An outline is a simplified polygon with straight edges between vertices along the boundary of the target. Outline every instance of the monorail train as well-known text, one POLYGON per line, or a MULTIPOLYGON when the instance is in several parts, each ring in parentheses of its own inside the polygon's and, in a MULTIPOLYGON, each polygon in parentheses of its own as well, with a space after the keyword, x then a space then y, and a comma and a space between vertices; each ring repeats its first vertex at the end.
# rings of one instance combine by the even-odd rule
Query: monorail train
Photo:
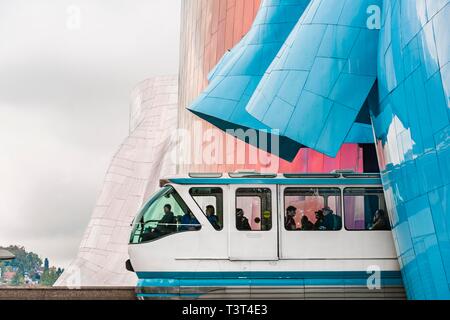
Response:
POLYGON ((363 174, 341 171, 328 174, 275 174, 243 172, 224 174, 192 174, 161 180, 161 189, 150 198, 133 222, 127 269, 136 273, 138 277, 137 294, 139 299, 274 299, 381 298, 404 299, 405 295, 379 174, 363 174))

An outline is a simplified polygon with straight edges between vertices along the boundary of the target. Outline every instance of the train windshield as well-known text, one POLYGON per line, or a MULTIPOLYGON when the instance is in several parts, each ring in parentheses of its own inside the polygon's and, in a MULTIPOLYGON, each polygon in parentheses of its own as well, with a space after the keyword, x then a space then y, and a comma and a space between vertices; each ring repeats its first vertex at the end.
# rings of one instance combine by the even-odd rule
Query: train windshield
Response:
POLYGON ((135 220, 134 223, 130 241, 131 244, 135 244, 153 241, 158 239, 178 232, 193 231, 201 230, 201 226, 197 219, 180 196, 172 186, 166 186, 159 191, 148 201, 135 220))

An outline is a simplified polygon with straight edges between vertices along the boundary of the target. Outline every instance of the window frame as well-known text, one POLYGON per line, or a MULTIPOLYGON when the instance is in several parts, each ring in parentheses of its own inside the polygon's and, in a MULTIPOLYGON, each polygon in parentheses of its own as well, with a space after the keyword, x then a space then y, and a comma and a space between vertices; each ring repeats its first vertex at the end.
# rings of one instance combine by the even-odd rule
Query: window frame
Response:
POLYGON ((342 188, 342 202, 344 218, 343 225, 346 231, 349 232, 392 232, 392 226, 388 211, 388 209, 383 187, 382 186, 378 187, 370 186, 348 186, 342 188), (366 228, 357 230, 353 229, 348 229, 346 223, 346 217, 345 198, 345 191, 348 189, 376 189, 381 190, 381 194, 383 195, 385 207, 386 208, 385 213, 387 216, 388 221, 390 229, 386 230, 371 230, 366 228))
MULTIPOLYGON (((220 186, 193 186, 189 188, 188 193, 191 197, 194 202, 197 206, 200 211, 208 221, 210 226, 216 231, 219 232, 224 230, 224 224, 225 226, 224 219, 225 221, 224 213, 224 209, 225 201, 224 197, 225 193, 223 188, 220 186), (207 218, 206 212, 204 211, 194 197, 191 192, 194 189, 215 189, 220 189, 222 193, 222 206, 221 204, 222 210, 222 220, 221 222, 219 218, 219 223, 220 229, 216 229, 207 218)), ((216 217, 217 215, 217 196, 212 196, 216 198, 216 204, 215 208, 216 212, 216 217)), ((200 197, 202 196, 198 196, 196 197, 200 197)))
MULTIPOLYGON (((261 194, 255 194, 251 195, 251 197, 258 197, 260 200, 260 205, 261 209, 259 218, 261 219, 261 230, 239 230, 237 227, 237 217, 236 212, 233 213, 233 222, 234 230, 240 232, 269 232, 273 230, 274 221, 274 217, 272 193, 272 189, 265 187, 243 186, 235 189, 234 194, 234 203, 235 211, 238 209, 237 201, 238 197, 238 192, 241 190, 253 190, 258 189, 267 190, 268 198, 270 201, 270 228, 262 231, 263 212, 264 214, 263 205, 263 200, 261 194)), ((248 221, 251 227, 251 220, 249 219, 248 221)), ((250 196, 239 196, 242 197, 250 197, 250 196)), ((278 219, 277 215, 275 218, 278 219)))
MULTIPOLYGON (((282 196, 283 204, 283 211, 281 215, 282 224, 283 225, 279 227, 284 231, 293 233, 296 232, 302 233, 307 232, 341 232, 345 230, 344 226, 345 214, 343 206, 343 187, 335 185, 331 186, 320 186, 296 185, 294 186, 285 186, 280 192, 280 196, 282 196), (286 215, 287 206, 286 197, 286 191, 292 189, 300 189, 298 190, 305 189, 333 189, 339 192, 339 202, 337 206, 340 211, 340 215, 336 215, 341 218, 341 228, 336 230, 300 230, 302 229, 290 230, 286 229, 285 221, 286 215)), ((322 195, 321 197, 325 199, 322 195)), ((326 203, 324 200, 324 205, 326 203)), ((311 221, 313 224, 315 222, 311 221)))
MULTIPOLYGON (((180 194, 176 188, 171 185, 167 185, 162 188, 154 193, 154 194, 147 202, 142 208, 139 213, 133 221, 132 226, 132 230, 129 241, 129 245, 134 245, 145 244, 158 241, 159 240, 173 235, 178 234, 189 232, 197 232, 202 230, 203 225, 195 215, 195 214, 180 194), (180 200, 181 200, 188 210, 192 213, 199 223, 197 229, 193 230, 178 230, 182 224, 177 222, 177 231, 168 233, 152 239, 145 241, 141 240, 144 233, 146 222, 140 222, 144 217, 146 212, 150 209, 150 207, 163 197, 164 197, 170 192, 175 192, 180 200), (139 225, 141 229, 138 236, 141 241, 134 242, 139 225)), ((183 208, 178 201, 177 198, 172 196, 179 207, 183 208)), ((183 216, 173 214, 176 221, 177 217, 181 217, 183 216)))

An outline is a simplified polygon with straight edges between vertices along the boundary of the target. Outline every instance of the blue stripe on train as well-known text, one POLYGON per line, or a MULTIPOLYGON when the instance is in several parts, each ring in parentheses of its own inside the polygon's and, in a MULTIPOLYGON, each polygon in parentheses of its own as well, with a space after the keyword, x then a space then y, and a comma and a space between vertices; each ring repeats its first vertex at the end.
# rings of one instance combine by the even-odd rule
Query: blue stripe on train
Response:
MULTIPOLYGON (((323 286, 328 285, 332 286, 349 285, 367 285, 367 281, 371 274, 364 272, 356 271, 346 272, 335 271, 331 272, 137 272, 139 279, 138 287, 153 287, 204 286, 299 286, 312 286, 316 285, 323 286)), ((381 285, 403 285, 401 273, 397 271, 383 271, 381 274, 381 285)))

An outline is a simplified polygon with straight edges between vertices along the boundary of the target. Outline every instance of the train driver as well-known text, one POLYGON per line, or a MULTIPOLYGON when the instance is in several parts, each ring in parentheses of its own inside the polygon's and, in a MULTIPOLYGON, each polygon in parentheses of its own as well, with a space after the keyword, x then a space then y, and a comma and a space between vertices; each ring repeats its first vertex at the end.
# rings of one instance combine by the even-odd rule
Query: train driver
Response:
POLYGON ((176 231, 177 227, 177 221, 174 214, 171 210, 171 205, 167 203, 164 207, 164 215, 158 222, 157 227, 152 230, 146 230, 142 237, 142 241, 149 241, 171 233, 176 231))

